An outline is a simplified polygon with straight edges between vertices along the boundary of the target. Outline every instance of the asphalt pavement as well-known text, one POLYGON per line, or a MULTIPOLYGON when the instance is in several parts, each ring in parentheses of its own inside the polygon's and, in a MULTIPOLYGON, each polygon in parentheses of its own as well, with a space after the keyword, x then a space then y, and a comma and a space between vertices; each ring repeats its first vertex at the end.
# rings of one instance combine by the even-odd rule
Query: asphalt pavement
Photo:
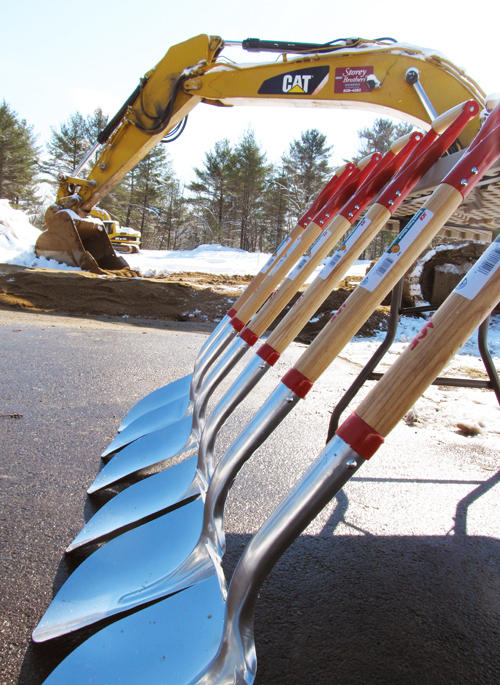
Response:
MULTIPOLYGON (((500 680, 500 482, 498 440, 431 443, 418 428, 403 423, 280 559, 263 586, 255 616, 258 685, 347 684, 497 684, 500 680)), ((49 643, 33 644, 29 638, 55 593, 85 556, 65 557, 63 550, 113 492, 89 499, 85 492, 100 468, 100 457, 129 408, 147 393, 190 372, 206 332, 189 325, 168 327, 138 320, 102 320, 0 311, 1 554, 0 559, 1 635, 0 684, 39 685, 70 651, 92 633, 90 629, 49 643)), ((227 551, 223 567, 228 579, 245 545, 324 446, 331 409, 360 369, 341 357, 314 387, 307 399, 289 416, 243 468, 229 496, 226 508, 227 551)), ((295 344, 221 429, 216 455, 223 454, 304 348, 295 344)), ((214 401, 222 395, 236 375, 235 370, 216 393, 214 401)))

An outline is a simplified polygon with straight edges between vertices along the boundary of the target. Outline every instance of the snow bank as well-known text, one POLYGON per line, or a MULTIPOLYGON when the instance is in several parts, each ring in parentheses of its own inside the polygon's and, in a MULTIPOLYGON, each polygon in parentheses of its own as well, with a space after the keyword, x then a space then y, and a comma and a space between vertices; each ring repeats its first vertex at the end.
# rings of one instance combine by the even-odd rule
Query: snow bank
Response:
POLYGON ((32 225, 24 212, 12 208, 7 200, 3 199, 0 202, 0 263, 12 264, 21 266, 65 270, 79 270, 73 267, 61 264, 53 260, 49 260, 43 257, 37 258, 34 251, 34 246, 41 231, 32 225))
POLYGON ((35 244, 40 231, 30 224, 24 212, 12 208, 7 200, 0 200, 0 258, 2 262, 7 258, 12 257, 14 253, 17 253, 25 251, 35 244))
POLYGON ((189 272, 196 272, 227 275, 255 275, 263 267, 270 255, 266 253, 251 253, 235 248, 224 247, 219 245, 201 245, 193 250, 179 251, 166 251, 144 250, 137 254, 125 255, 127 260, 131 267, 147 277, 160 277, 170 273, 189 272))

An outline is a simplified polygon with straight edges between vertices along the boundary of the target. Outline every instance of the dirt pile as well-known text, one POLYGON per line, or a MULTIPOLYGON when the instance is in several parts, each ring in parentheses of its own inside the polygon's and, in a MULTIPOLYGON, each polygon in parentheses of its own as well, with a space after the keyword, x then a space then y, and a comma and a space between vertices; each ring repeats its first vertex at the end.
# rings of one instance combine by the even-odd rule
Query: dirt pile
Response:
MULTIPOLYGON (((130 270, 121 274, 97 275, 86 272, 77 272, 35 269, 9 265, 0 265, 0 307, 26 311, 62 313, 78 316, 100 316, 145 319, 176 322, 213 323, 224 316, 226 312, 251 280, 251 276, 227 276, 195 273, 171 274, 163 278, 142 278, 130 270)), ((303 342, 310 342, 326 323, 333 312, 339 308, 352 291, 354 284, 351 279, 332 293, 297 339, 303 342)), ((359 331, 365 335, 370 335, 387 317, 387 308, 380 308, 359 331)), ((278 321, 283 317, 299 296, 297 294, 278 321)))

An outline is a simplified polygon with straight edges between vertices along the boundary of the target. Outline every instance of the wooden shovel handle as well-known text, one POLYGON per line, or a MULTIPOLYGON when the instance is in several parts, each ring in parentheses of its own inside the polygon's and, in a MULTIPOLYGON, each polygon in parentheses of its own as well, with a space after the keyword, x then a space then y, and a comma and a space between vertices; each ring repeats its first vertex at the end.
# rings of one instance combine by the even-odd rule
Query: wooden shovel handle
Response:
MULTIPOLYGON (((233 305, 230 311, 232 316, 236 316, 236 315, 242 307, 249 299, 265 279, 269 271, 273 269, 275 265, 282 255, 277 255, 274 261, 270 265, 268 269, 264 272, 260 271, 253 279, 251 282, 233 305)), ((287 247, 290 248, 303 233, 303 227, 298 223, 289 235, 290 240, 287 247)))
MULTIPOLYGON (((442 183, 423 206, 434 214, 423 228, 372 292, 360 286, 358 286, 297 362, 294 369, 303 377, 314 383, 335 358, 399 280, 464 199, 455 188, 442 183)), ((375 266, 370 272, 374 272, 375 266)))
POLYGON ((240 324, 246 325, 250 319, 274 291, 305 250, 307 250, 324 229, 312 221, 302 234, 300 243, 295 242, 292 247, 287 250, 286 256, 281 258, 281 263, 277 262, 267 274, 259 289, 254 291, 253 296, 245 302, 238 312, 237 317, 240 324))
MULTIPOLYGON (((431 126, 436 133, 441 134, 459 117, 463 110, 465 102, 455 106, 445 112, 432 121, 431 126)), ((471 101, 471 106, 473 104, 471 101)))
POLYGON ((393 429, 481 323, 491 311, 500 298, 500 269, 497 269, 486 285, 472 301, 462 296, 456 291, 452 293, 374 388, 356 410, 356 414, 371 427, 384 437, 393 429))
POLYGON ((257 338, 261 336, 284 308, 316 267, 324 258, 350 227, 350 221, 339 215, 333 220, 328 229, 330 233, 328 239, 322 246, 309 260, 293 279, 289 277, 285 279, 276 292, 264 305, 248 325, 248 327, 257 338))
MULTIPOLYGON (((345 183, 356 167, 353 163, 349 162, 337 168, 334 172, 332 179, 326 184, 312 204, 298 221, 295 227, 288 236, 289 241, 287 247, 288 250, 296 241, 300 237, 314 215, 332 198, 345 183)), ((234 317, 264 281, 266 277, 283 255, 280 253, 275 255, 275 259, 268 266, 258 273, 233 305, 230 311, 231 316, 234 317)))
MULTIPOLYGON (((355 261, 390 217, 390 213, 385 207, 375 204, 369 211, 365 217, 371 221, 366 228, 361 232, 359 236, 339 262, 333 269, 327 278, 317 277, 267 339, 266 343, 281 355, 314 314, 326 298, 345 275, 350 267, 355 261)), ((254 330, 254 322, 260 314, 251 322, 251 329, 254 330)))

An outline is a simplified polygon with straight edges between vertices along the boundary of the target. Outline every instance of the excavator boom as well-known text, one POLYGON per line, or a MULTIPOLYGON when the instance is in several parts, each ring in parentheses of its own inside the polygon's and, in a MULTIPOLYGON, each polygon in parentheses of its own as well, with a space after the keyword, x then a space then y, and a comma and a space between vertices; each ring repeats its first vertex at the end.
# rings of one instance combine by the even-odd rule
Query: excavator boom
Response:
MULTIPOLYGON (((439 53, 386 39, 375 40, 351 39, 325 44, 282 43, 249 39, 240 45, 251 51, 282 52, 282 61, 256 64, 236 64, 220 58, 225 43, 219 36, 200 35, 170 48, 164 58, 141 80, 139 85, 98 138, 98 145, 103 146, 88 179, 62 176, 55 205, 49 208, 46 219, 47 228, 37 245, 37 253, 48 254, 55 218, 60 211, 69 209, 86 221, 88 213, 142 159, 171 131, 180 125, 192 109, 201 103, 219 106, 258 105, 302 107, 329 107, 367 109, 402 118, 426 128, 438 116, 455 105, 473 98, 484 108, 485 95, 478 85, 439 53), (298 55, 290 60, 290 52, 298 55)), ((456 142, 459 147, 466 148, 477 132, 478 124, 471 121, 456 142)), ((72 230, 79 230, 74 221, 72 225, 65 219, 58 222, 59 237, 64 233, 63 222, 71 235, 70 244, 74 243, 72 230)))

